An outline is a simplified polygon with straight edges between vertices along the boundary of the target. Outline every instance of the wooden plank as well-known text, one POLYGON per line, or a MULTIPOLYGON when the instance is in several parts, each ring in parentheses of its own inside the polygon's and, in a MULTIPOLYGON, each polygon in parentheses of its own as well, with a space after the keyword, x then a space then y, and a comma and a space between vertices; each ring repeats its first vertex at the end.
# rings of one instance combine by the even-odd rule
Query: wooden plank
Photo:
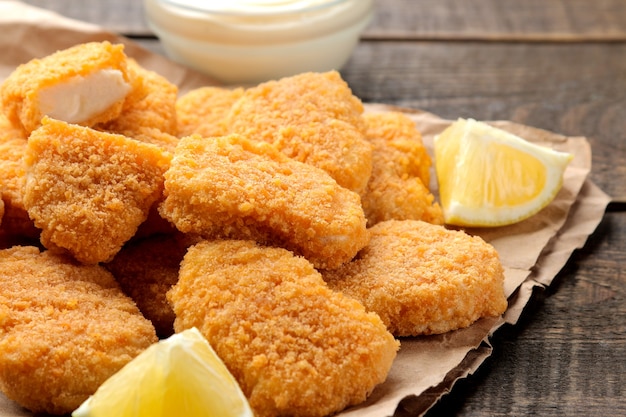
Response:
POLYGON ((471 1, 459 0, 382 0, 377 2, 377 12, 374 20, 364 35, 365 39, 452 40, 456 39, 502 41, 622 41, 626 40, 626 2, 619 0, 475 0, 471 1))
MULTIPOLYGON (((376 0, 375 18, 364 34, 364 39, 393 39, 438 40, 461 39, 473 40, 564 41, 626 41, 626 2, 621 0, 481 0, 376 0)), ((144 17, 142 0, 24 0, 30 4, 55 11, 65 16, 97 24, 115 32, 133 36, 151 36, 144 17)))
POLYGON ((149 29, 144 15, 143 0, 26 0, 22 2, 38 7, 47 9, 53 11, 66 17, 98 25, 116 33, 120 33, 129 36, 152 36, 152 32, 149 29))

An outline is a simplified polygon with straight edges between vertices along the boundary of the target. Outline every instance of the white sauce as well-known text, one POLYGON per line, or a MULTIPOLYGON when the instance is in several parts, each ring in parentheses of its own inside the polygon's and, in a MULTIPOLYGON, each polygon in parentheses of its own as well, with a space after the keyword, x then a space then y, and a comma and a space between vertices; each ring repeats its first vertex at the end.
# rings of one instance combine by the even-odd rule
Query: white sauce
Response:
POLYGON ((39 107, 42 113, 55 119, 71 123, 81 123, 105 111, 112 105, 126 96, 132 87, 125 81, 121 71, 113 69, 107 69, 95 72, 86 76, 76 76, 71 78, 66 82, 48 87, 39 92, 39 107))
POLYGON ((323 0, 295 1, 262 0, 216 1, 205 2, 200 0, 144 0, 146 12, 150 23, 159 31, 195 40, 224 44, 249 45, 258 45, 291 42, 295 40, 307 40, 345 29, 371 16, 373 0, 323 0))
POLYGON ((341 2, 341 0, 232 0, 228 1, 220 0, 165 0, 171 4, 207 12, 221 13, 254 14, 274 14, 299 12, 330 5, 341 2))
POLYGON ((229 1, 211 0, 143 0, 149 25, 161 40, 168 55, 176 61, 209 74, 227 83, 250 84, 307 71, 326 71, 340 68, 349 57, 362 31, 369 22, 373 13, 373 0, 233 0, 229 1))

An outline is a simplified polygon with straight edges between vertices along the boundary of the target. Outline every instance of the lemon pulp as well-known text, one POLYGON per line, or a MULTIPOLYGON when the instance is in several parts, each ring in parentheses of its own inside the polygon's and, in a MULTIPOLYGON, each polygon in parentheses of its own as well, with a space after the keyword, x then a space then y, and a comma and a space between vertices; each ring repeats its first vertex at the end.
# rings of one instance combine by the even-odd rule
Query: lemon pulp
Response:
POLYGON ((102 384, 100 388, 73 413, 71 417, 140 417, 179 416, 192 417, 203 416, 238 417, 254 417, 246 399, 236 381, 205 339, 197 329, 193 328, 174 335, 151 346, 102 384))
POLYGON ((444 221, 448 224, 462 226, 480 226, 484 227, 508 225, 525 219, 535 214, 551 202, 562 186, 564 170, 572 158, 571 154, 556 151, 527 141, 517 136, 479 121, 471 119, 459 119, 435 138, 434 148, 436 170, 441 203, 444 213, 444 221))

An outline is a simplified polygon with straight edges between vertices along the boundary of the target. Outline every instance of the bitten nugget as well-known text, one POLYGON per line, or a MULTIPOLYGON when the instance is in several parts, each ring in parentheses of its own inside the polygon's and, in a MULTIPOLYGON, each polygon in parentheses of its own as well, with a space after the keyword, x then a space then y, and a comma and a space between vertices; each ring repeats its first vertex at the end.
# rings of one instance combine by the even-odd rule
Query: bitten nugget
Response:
POLYGON ((403 220, 407 219, 420 220, 435 224, 443 224, 443 212, 429 189, 431 159, 423 145, 421 135, 414 123, 408 116, 398 112, 386 112, 384 113, 365 113, 364 118, 368 125, 366 137, 373 146, 372 159, 372 174, 366 188, 361 194, 363 208, 370 227, 379 222, 387 220, 403 220))
POLYGON ((163 147, 172 152, 178 142, 177 133, 176 101, 179 88, 164 77, 139 65, 134 59, 128 59, 128 72, 132 87, 125 100, 121 114, 116 118, 106 123, 99 124, 97 128, 113 133, 121 134, 142 141, 155 144, 163 147))
POLYGON ((180 139, 170 168, 165 175, 165 200, 159 208, 162 216, 172 222, 181 232, 198 234, 207 238, 220 237, 243 238, 284 247, 304 256, 319 267, 334 268, 350 260, 369 241, 365 219, 358 195, 340 186, 325 172, 310 165, 290 159, 268 143, 248 140, 238 135, 207 139, 195 135, 180 139))
POLYGON ((377 313, 395 336, 405 336, 435 334, 466 327, 482 317, 497 316, 503 313, 507 306, 503 285, 504 275, 496 250, 480 238, 471 236, 461 231, 448 230, 443 227, 416 220, 392 221, 380 222, 371 228, 371 240, 367 247, 362 250, 354 261, 334 271, 323 271, 324 278, 330 287, 362 302, 368 310, 377 313))
POLYGON ((46 252, 40 253, 36 247, 16 247, 0 251, 0 354, 0 389, 6 396, 35 413, 65 414, 74 410, 107 379, 151 344, 157 341, 153 325, 141 315, 132 301, 122 293, 111 274, 102 267, 77 265, 72 259, 46 252))
POLYGON ((27 137, 20 127, 14 125, 0 112, 0 197, 5 206, 5 214, 2 227, 2 231, 9 235, 19 237, 37 238, 39 234, 28 214, 24 206, 23 198, 26 170, 23 159, 27 146, 27 137))
POLYGON ((191 243, 191 239, 178 234, 170 235, 156 235, 140 240, 127 243, 117 254, 111 262, 104 265, 115 277, 124 292, 133 299, 145 317, 151 321, 155 327, 158 336, 162 338, 168 337, 173 333, 174 313, 166 298, 166 293, 178 280, 179 267, 188 247, 191 243))
POLYGON ((163 184, 163 175, 169 165, 171 154, 164 152, 156 146, 136 141, 125 136, 109 134, 84 127, 45 118, 41 127, 34 131, 29 138, 26 156, 27 174, 24 197, 24 204, 35 225, 42 229, 41 243, 49 249, 63 248, 68 251, 79 261, 91 264, 110 260, 134 234, 138 227, 147 217, 151 206, 162 196, 163 184))
POLYGON ((194 133, 204 137, 212 137, 225 135, 229 132, 225 124, 225 119, 234 103, 245 93, 243 88, 228 89, 224 88, 207 86, 195 89, 190 91, 179 98, 176 103, 176 109, 178 121, 178 136, 182 137, 190 135, 194 133))
POLYGON ((5 113, 11 122, 22 127, 27 134, 37 128, 45 116, 72 123, 90 126, 116 118, 122 110, 125 98, 131 88, 127 71, 127 60, 122 45, 113 45, 106 41, 81 44, 57 52, 40 59, 34 59, 17 67, 3 83, 0 89, 1 103, 5 113))
POLYGON ((280 248, 263 248, 250 241, 205 241, 191 247, 181 266, 180 280, 168 294, 176 314, 175 329, 179 332, 194 326, 203 333, 239 383, 257 417, 290 416, 326 416, 363 401, 377 385, 385 380, 399 345, 375 314, 369 313, 356 301, 328 289, 321 276, 308 261, 280 248))
POLYGON ((354 96, 346 83, 336 71, 324 73, 306 73, 260 84, 246 90, 242 97, 232 107, 226 121, 230 133, 237 133, 254 140, 261 140, 273 144, 289 157, 318 167, 330 174, 340 185, 353 191, 360 192, 365 188, 372 169, 371 145, 364 139, 365 124, 362 118, 363 106, 360 100, 354 96))

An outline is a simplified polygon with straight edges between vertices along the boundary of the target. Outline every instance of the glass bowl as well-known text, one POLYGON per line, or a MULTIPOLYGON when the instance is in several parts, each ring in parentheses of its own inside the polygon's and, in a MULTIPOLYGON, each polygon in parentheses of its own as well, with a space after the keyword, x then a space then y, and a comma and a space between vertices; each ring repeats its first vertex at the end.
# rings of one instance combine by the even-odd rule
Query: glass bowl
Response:
POLYGON ((209 75, 226 84, 248 85, 309 71, 322 72, 341 69, 351 55, 360 35, 372 18, 374 0, 144 0, 145 13, 149 26, 161 41, 166 53, 172 60, 209 75))

